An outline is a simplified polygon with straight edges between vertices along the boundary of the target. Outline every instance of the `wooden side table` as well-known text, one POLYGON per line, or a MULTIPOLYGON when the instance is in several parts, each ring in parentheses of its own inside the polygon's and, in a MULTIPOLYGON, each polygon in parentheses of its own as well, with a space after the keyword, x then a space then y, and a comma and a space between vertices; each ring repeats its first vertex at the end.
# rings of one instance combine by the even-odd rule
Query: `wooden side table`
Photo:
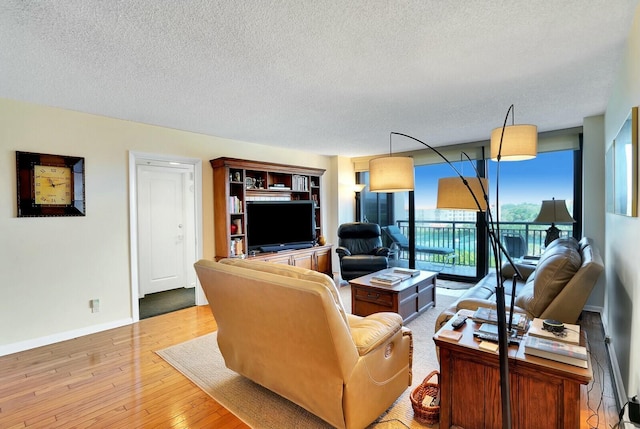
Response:
MULTIPOLYGON (((439 350, 441 393, 440 428, 450 428, 453 424, 465 428, 499 429, 502 425, 499 360, 498 353, 479 349, 480 341, 474 338, 473 333, 479 326, 469 318, 460 330, 462 337, 457 341, 438 335, 442 330, 453 330, 449 321, 435 334, 434 341, 439 350)), ((524 354, 524 341, 518 346, 509 346, 510 399, 513 429, 537 429, 541 428, 580 429, 580 386, 589 383, 593 377, 591 366, 586 369, 524 354)), ((583 332, 582 345, 587 342, 583 332)))
POLYGON ((429 308, 435 306, 436 293, 435 292, 437 272, 421 271, 419 275, 412 277, 392 286, 379 285, 371 283, 371 279, 374 275, 382 273, 393 274, 393 267, 350 280, 352 299, 352 313, 357 315, 364 316, 378 312, 390 311, 400 314, 405 322, 410 321, 429 308))

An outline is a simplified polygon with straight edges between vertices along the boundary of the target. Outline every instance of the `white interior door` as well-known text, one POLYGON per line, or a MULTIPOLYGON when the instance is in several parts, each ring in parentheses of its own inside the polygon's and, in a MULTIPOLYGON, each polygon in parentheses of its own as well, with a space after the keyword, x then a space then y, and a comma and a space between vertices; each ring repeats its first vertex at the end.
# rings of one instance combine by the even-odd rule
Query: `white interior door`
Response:
POLYGON ((137 165, 138 185, 138 208, 139 260, 140 298, 146 294, 180 288, 187 286, 187 277, 185 263, 185 236, 187 229, 185 222, 185 178, 186 174, 183 170, 149 165, 137 165))

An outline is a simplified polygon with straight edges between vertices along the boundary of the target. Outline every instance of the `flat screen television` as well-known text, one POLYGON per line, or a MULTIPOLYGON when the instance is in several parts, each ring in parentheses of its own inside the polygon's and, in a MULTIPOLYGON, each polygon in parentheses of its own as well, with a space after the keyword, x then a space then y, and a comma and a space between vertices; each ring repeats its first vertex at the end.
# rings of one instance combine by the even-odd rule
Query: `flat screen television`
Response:
POLYGON ((313 200, 294 200, 292 201, 248 201, 246 211, 247 222, 246 229, 248 251, 272 252, 282 250, 307 248, 313 246, 315 242, 315 213, 313 200))

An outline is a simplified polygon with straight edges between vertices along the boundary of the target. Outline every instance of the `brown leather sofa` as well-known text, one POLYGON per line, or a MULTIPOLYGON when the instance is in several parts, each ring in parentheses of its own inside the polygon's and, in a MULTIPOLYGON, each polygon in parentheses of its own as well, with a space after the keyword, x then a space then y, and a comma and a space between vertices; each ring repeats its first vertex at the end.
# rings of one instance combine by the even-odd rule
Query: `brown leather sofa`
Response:
MULTIPOLYGON (((602 259, 598 250, 593 244, 591 239, 584 237, 579 242, 573 238, 560 238, 549 244, 535 265, 516 264, 525 279, 517 281, 514 311, 525 313, 531 318, 553 319, 566 323, 576 323, 592 290, 604 268, 602 259)), ((480 307, 495 308, 495 273, 491 273, 483 278, 480 282, 468 290, 448 308, 443 310, 436 321, 435 330, 439 329, 460 309, 474 310, 480 307)), ((504 264, 502 273, 505 278, 505 304, 508 309, 511 303, 512 279, 514 271, 512 266, 504 264)))
POLYGON ((224 259, 219 262, 200 260, 194 265, 218 326, 217 342, 227 367, 299 405, 337 428, 364 428, 385 411, 411 385, 412 351, 412 332, 402 325, 402 318, 396 313, 377 313, 363 318, 346 313, 335 283, 327 275, 297 267, 266 262, 237 259, 224 259))

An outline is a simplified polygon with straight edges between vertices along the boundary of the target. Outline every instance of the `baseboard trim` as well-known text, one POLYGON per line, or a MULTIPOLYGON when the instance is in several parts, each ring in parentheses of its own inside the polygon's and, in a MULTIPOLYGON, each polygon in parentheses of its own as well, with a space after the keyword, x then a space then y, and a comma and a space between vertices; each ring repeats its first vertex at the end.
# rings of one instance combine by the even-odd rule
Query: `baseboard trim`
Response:
POLYGON ((614 346, 611 342, 611 336, 610 336, 606 318, 604 314, 604 308, 600 306, 585 306, 584 309, 586 311, 599 313, 603 328, 603 332, 605 340, 605 348, 607 352, 609 364, 611 371, 613 388, 618 411, 622 408, 628 399, 622 378, 614 346))
POLYGON ((585 306, 584 307, 584 311, 599 313, 601 315, 601 319, 602 319, 603 311, 604 311, 603 307, 599 306, 587 305, 585 306))
POLYGON ((606 318, 604 316, 603 312, 601 312, 601 322, 602 322, 605 340, 605 347, 607 351, 610 366, 613 379, 613 388, 618 411, 627 403, 628 398, 620 370, 617 357, 614 346, 611 342, 611 337, 609 333, 609 329, 606 318))
POLYGON ((98 325, 95 325, 75 330, 58 333, 51 335, 5 345, 0 345, 0 356, 4 356, 15 353, 43 346, 84 336, 127 325, 132 324, 134 320, 131 318, 114 321, 98 325))

